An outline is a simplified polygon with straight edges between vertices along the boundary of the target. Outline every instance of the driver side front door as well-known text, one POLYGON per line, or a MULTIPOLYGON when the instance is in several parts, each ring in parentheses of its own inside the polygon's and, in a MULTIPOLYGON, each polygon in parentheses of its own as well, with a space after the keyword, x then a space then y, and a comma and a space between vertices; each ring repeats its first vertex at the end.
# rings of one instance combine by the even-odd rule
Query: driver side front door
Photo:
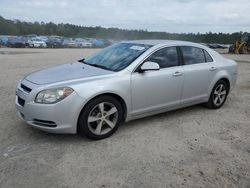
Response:
POLYGON ((144 62, 149 61, 155 62, 159 64, 161 70, 157 70, 142 72, 135 71, 131 76, 132 114, 136 116, 145 113, 157 110, 166 109, 180 104, 182 94, 183 78, 183 66, 180 66, 178 53, 176 47, 165 47, 155 52, 147 58, 144 62))

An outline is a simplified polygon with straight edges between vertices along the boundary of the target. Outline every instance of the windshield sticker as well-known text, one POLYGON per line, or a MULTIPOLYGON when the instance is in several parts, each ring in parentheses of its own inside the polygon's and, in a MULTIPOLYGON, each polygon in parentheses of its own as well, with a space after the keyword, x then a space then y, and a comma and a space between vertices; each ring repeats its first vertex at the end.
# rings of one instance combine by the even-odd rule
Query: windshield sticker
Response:
POLYGON ((135 50, 136 50, 140 51, 145 49, 145 47, 139 46, 133 45, 135 46, 131 46, 130 49, 135 50))

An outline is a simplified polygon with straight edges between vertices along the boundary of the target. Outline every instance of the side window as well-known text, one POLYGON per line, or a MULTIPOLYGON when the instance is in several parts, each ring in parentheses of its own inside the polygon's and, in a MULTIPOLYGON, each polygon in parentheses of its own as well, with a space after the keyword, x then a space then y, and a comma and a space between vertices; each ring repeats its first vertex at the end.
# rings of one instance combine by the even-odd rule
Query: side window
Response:
POLYGON ((206 62, 213 62, 213 59, 212 58, 206 50, 204 50, 205 58, 206 58, 206 62))
POLYGON ((203 52, 203 49, 195 47, 188 46, 185 46, 181 47, 181 48, 183 56, 184 63, 187 65, 202 63, 206 62, 205 56, 203 52))
POLYGON ((152 55, 145 60, 146 61, 150 61, 155 62, 159 64, 160 68, 165 68, 169 67, 178 66, 178 56, 176 47, 167 47, 162 49, 161 49, 152 54, 152 55))

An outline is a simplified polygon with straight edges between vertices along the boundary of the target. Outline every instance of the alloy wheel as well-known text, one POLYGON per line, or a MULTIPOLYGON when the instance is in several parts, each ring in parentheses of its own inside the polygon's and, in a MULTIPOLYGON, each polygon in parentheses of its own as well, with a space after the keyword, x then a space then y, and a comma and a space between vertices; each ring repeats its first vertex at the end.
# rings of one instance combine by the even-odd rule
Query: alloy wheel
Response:
POLYGON ((213 101, 216 106, 219 106, 225 101, 227 93, 226 86, 223 84, 219 84, 214 91, 213 97, 213 101))
POLYGON ((106 134, 112 130, 115 126, 117 124, 118 118, 118 111, 116 107, 111 103, 105 102, 101 102, 92 109, 89 114, 87 120, 89 129, 93 134, 98 135, 102 135, 106 134))

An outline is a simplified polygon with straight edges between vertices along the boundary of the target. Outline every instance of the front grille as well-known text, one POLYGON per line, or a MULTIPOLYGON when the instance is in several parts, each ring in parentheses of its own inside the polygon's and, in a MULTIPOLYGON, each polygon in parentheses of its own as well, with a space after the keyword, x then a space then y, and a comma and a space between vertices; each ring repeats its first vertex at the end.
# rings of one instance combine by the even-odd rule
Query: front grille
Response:
POLYGON ((26 105, 25 104, 25 100, 21 98, 18 96, 18 104, 22 106, 26 105))
POLYGON ((29 93, 33 90, 32 89, 22 84, 21 83, 21 88, 28 93, 29 93))
POLYGON ((35 120, 34 118, 33 123, 40 126, 51 127, 56 127, 57 126, 55 122, 51 121, 36 119, 35 120))

